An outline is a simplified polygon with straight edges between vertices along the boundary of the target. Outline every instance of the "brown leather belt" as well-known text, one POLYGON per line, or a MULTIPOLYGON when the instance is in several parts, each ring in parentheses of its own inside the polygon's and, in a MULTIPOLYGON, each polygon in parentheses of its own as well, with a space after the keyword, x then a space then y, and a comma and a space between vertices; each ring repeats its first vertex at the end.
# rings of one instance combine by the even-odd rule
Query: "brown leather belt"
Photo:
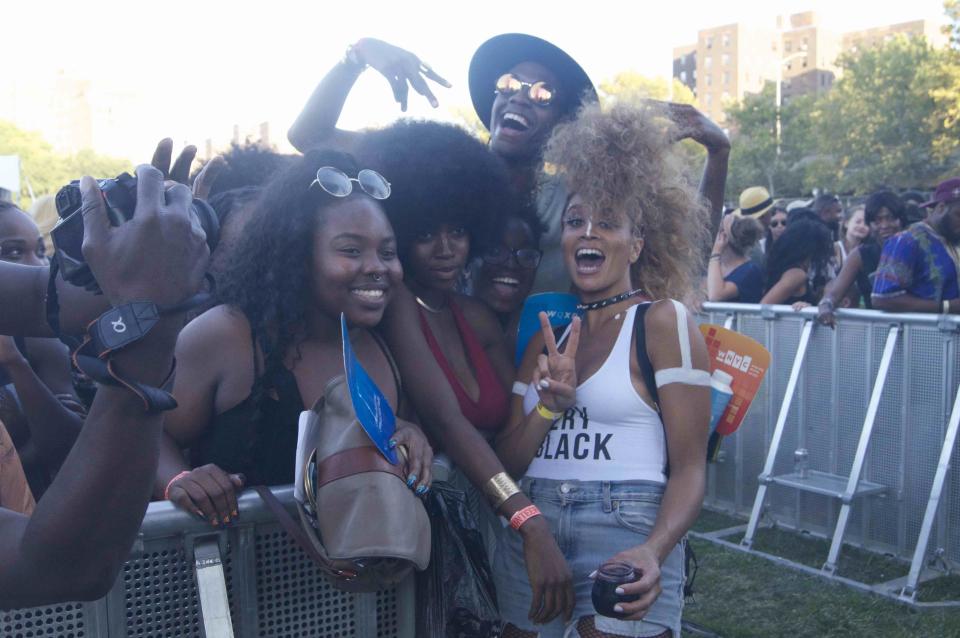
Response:
POLYGON ((404 481, 401 466, 392 464, 386 460, 377 448, 373 446, 362 446, 341 451, 322 460, 317 466, 316 490, 328 483, 346 477, 367 472, 384 472, 392 474, 404 481))

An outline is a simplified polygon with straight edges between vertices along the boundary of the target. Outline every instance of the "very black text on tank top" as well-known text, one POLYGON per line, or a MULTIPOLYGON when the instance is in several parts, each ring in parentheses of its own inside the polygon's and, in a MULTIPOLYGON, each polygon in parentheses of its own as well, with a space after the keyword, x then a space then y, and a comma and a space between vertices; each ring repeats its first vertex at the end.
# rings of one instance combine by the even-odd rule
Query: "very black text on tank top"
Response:
POLYGON ((536 454, 536 458, 542 458, 546 460, 561 459, 567 460, 571 459, 580 460, 591 458, 596 461, 604 460, 610 461, 611 457, 608 447, 614 433, 589 432, 589 420, 588 407, 575 407, 567 410, 561 418, 555 421, 536 454))

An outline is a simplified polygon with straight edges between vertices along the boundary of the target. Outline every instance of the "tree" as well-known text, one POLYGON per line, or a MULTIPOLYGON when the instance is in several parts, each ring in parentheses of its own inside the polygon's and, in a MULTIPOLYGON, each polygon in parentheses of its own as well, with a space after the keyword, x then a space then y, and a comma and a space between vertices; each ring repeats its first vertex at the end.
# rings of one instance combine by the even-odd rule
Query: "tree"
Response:
POLYGON ((55 193, 65 184, 85 174, 101 177, 113 177, 122 172, 131 170, 132 166, 128 161, 99 154, 89 148, 72 155, 64 155, 56 153, 48 142, 37 132, 21 130, 10 122, 0 121, 0 155, 15 155, 20 157, 22 184, 20 196, 21 206, 25 208, 32 204, 29 193, 32 187, 34 198, 55 193))
POLYGON ((949 36, 951 44, 955 49, 960 47, 960 0, 945 0, 944 5, 944 10, 949 22, 943 28, 944 32, 949 36))
POLYGON ((728 107, 727 114, 731 129, 731 152, 727 191, 733 197, 747 187, 762 185, 774 196, 801 195, 804 166, 809 161, 812 145, 810 130, 810 116, 815 100, 814 96, 799 96, 781 106, 781 136, 779 157, 777 153, 775 85, 767 82, 760 94, 748 95, 740 102, 728 107))
POLYGON ((955 167, 960 151, 957 129, 960 109, 960 65, 950 49, 933 49, 924 39, 899 36, 877 47, 842 56, 838 62, 843 74, 829 93, 819 100, 811 116, 818 156, 805 177, 805 184, 823 186, 836 191, 867 192, 880 185, 903 188, 931 185, 955 167))
POLYGON ((619 73, 611 79, 601 82, 598 86, 598 93, 602 103, 612 102, 618 99, 642 99, 667 100, 679 103, 692 104, 696 101, 693 92, 685 85, 675 78, 670 81, 663 78, 648 78, 633 71, 625 71, 619 73))

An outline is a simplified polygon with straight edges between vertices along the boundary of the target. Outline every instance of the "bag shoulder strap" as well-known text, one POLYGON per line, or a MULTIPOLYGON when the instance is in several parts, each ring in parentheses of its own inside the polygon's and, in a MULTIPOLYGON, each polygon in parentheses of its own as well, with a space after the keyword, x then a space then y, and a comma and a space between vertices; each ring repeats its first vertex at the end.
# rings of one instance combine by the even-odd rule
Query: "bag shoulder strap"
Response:
POLYGON ((639 304, 636 307, 634 323, 637 358, 643 379, 659 412, 659 399, 655 376, 655 372, 647 351, 646 341, 645 320, 645 315, 653 303, 648 302, 639 304))
POLYGON ((283 528, 293 539, 302 550, 315 561, 330 571, 336 571, 328 557, 321 554, 307 536, 302 527, 288 512, 268 487, 261 485, 253 486, 257 492, 283 528))

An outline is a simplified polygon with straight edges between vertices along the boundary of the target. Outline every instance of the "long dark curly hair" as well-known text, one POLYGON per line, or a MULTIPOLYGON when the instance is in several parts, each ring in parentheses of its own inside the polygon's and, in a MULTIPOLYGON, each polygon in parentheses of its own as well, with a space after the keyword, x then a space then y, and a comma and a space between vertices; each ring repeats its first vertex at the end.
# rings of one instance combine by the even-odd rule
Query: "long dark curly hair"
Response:
MULTIPOLYGON (((303 339, 312 281, 313 250, 316 230, 326 207, 343 200, 330 195, 317 185, 311 186, 320 167, 333 165, 352 177, 358 174, 357 162, 350 155, 328 150, 310 151, 275 177, 262 193, 252 217, 244 228, 220 283, 219 300, 239 310, 246 316, 257 342, 263 350, 265 375, 280 368, 287 350, 303 339)), ((350 197, 365 196, 356 186, 350 197)))
POLYGON ((788 223, 786 229, 779 239, 775 241, 769 251, 767 258, 766 289, 768 290, 777 283, 785 272, 791 268, 800 267, 809 259, 811 271, 821 271, 833 255, 832 237, 827 226, 818 220, 799 219, 788 223))
POLYGON ((486 146, 463 129, 455 125, 415 120, 401 120, 385 128, 366 132, 357 155, 367 166, 380 172, 392 185, 391 197, 382 203, 397 237, 399 255, 405 264, 414 240, 420 235, 433 231, 444 223, 465 228, 471 240, 471 257, 481 253, 485 248, 499 241, 503 216, 517 205, 505 166, 486 146))

